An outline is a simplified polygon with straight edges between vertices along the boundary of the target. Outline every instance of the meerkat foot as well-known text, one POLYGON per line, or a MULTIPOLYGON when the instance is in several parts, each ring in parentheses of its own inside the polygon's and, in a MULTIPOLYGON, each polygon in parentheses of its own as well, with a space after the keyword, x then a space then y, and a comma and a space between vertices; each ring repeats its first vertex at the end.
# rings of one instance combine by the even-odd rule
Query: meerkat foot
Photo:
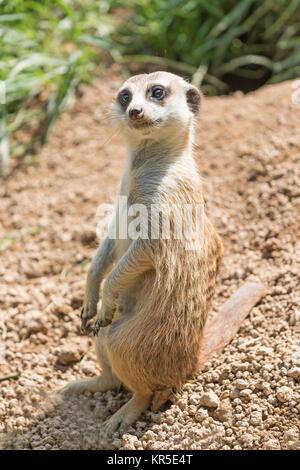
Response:
POLYGON ((151 409, 155 412, 159 410, 168 400, 172 392, 172 391, 171 387, 170 389, 166 389, 159 391, 157 391, 155 392, 153 397, 151 409))
POLYGON ((142 412, 147 409, 151 402, 152 395, 146 395, 134 394, 132 398, 113 415, 104 425, 104 431, 107 438, 111 438, 113 433, 117 431, 122 434, 129 426, 135 422, 142 412))
POLYGON ((78 395, 88 391, 93 393, 98 392, 103 392, 119 387, 120 383, 117 379, 112 376, 101 375, 90 379, 85 379, 73 381, 69 383, 59 390, 54 394, 58 397, 65 396, 70 394, 74 394, 78 395))

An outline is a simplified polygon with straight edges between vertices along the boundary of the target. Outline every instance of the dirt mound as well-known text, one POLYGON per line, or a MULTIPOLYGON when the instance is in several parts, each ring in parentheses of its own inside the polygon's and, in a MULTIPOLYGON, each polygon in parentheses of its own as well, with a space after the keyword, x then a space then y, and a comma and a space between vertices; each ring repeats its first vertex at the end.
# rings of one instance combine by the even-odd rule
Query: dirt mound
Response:
POLYGON ((295 449, 299 448, 300 315, 299 310, 300 145, 299 124, 300 105, 293 104, 291 82, 267 87, 246 96, 238 93, 233 96, 207 99, 196 130, 196 154, 205 185, 207 213, 218 228, 225 245, 223 267, 214 306, 214 311, 247 279, 259 278, 268 286, 268 293, 244 323, 237 336, 223 353, 207 364, 203 373, 172 398, 172 403, 161 413, 146 412, 122 439, 116 433, 111 444, 101 438, 102 421, 121 406, 129 397, 129 392, 120 391, 74 397, 59 405, 52 404, 50 396, 55 390, 72 379, 100 373, 90 340, 79 335, 79 316, 88 264, 97 244, 95 230, 97 222, 96 211, 100 203, 113 201, 126 158, 124 147, 117 136, 106 142, 112 131, 106 113, 111 99, 121 79, 116 77, 85 89, 71 110, 62 116, 50 141, 42 150, 39 160, 25 170, 18 169, 1 190, 0 271, 2 279, 0 287, 0 376, 20 373, 16 378, 1 382, 0 427, 3 448, 62 449, 295 449))

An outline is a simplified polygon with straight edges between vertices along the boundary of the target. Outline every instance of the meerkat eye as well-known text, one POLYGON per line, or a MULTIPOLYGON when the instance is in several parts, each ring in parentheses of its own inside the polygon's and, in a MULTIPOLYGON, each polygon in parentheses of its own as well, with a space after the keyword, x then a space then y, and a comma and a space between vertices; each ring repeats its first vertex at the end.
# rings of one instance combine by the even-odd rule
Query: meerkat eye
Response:
POLYGON ((118 98, 119 101, 122 106, 127 106, 131 99, 131 94, 128 90, 124 90, 119 93, 118 98))
POLYGON ((154 86, 152 90, 151 97, 156 99, 158 100, 162 100, 165 96, 166 92, 164 88, 160 86, 154 86))

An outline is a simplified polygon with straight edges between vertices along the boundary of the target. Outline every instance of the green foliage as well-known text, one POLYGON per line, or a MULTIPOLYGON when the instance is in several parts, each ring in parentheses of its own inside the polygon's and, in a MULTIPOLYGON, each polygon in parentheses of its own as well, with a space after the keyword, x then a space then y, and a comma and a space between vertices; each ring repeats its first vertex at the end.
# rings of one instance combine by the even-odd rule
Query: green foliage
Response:
MULTIPOLYGON (((200 81, 202 81, 208 92, 215 93, 225 91, 227 87, 225 82, 227 74, 259 81, 268 79, 272 83, 299 76, 300 72, 300 0, 177 0, 111 0, 112 7, 122 7, 127 18, 112 36, 122 54, 127 56, 133 54, 136 60, 158 63, 157 56, 166 58, 169 65, 176 69, 176 62, 184 63, 186 74, 194 73, 201 67, 200 81)), ((124 61, 130 60, 130 56, 122 59, 124 61)), ((179 65, 178 69, 184 71, 179 65)))
POLYGON ((6 93, 6 102, 1 104, 0 95, 0 153, 2 160, 2 176, 6 178, 9 155, 21 155, 47 140, 59 114, 71 100, 79 82, 89 82, 100 63, 100 51, 80 40, 84 34, 98 35, 109 34, 113 25, 112 17, 107 15, 109 3, 104 1, 100 2, 93 0, 46 0, 42 2, 17 0, 0 0, 0 82, 5 83, 6 93), (9 140, 13 143, 10 149, 9 140))

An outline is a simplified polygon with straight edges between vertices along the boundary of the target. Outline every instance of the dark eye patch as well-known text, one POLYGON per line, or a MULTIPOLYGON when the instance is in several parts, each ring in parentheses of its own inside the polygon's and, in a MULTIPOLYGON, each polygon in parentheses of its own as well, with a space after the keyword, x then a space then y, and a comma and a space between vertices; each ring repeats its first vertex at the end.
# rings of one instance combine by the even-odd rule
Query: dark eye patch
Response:
POLYGON ((117 98, 121 106, 122 106, 125 110, 132 99, 132 95, 130 91, 126 89, 120 91, 117 98))
POLYGON ((162 104, 163 99, 166 97, 169 92, 170 91, 161 85, 153 85, 147 92, 147 98, 158 103, 162 104))

